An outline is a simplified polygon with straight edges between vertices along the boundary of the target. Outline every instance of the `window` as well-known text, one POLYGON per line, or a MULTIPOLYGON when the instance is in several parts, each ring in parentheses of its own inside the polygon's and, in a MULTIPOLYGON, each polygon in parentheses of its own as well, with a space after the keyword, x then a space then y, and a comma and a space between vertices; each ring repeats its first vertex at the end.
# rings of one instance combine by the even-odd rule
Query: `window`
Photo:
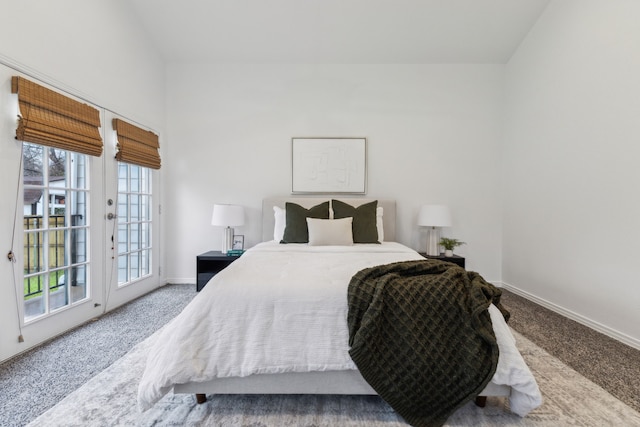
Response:
POLYGON ((152 201, 151 192, 151 169, 136 165, 118 162, 118 199, 117 222, 118 232, 117 236, 118 252, 118 285, 123 286, 152 273, 151 252, 152 247, 151 234, 152 217, 151 212, 152 201))
POLYGON ((28 321, 82 301, 89 297, 88 275, 89 263, 89 226, 88 222, 89 200, 88 164, 86 155, 25 142, 23 146, 24 228, 24 318, 28 321))

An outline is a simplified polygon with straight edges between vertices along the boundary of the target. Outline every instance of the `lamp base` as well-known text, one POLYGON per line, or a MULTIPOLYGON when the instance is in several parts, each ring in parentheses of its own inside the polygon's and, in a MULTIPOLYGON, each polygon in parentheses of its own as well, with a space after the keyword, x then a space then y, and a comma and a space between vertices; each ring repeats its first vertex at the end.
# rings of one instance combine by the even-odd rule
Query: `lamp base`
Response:
POLYGON ((233 243, 234 229, 230 227, 226 227, 223 231, 223 236, 221 253, 226 254, 233 248, 233 243))
POLYGON ((431 227, 428 231, 427 243, 427 247, 426 254, 432 256, 436 256, 440 255, 439 240, 440 242, 440 233, 439 228, 435 227, 431 227))

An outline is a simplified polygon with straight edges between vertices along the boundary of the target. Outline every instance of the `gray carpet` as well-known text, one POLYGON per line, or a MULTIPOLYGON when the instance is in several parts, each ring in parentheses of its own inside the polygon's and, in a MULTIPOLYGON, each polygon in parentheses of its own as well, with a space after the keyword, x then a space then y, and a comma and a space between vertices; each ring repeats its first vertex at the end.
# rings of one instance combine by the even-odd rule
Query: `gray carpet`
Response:
POLYGON ((42 345, 0 365, 0 426, 6 427, 23 426, 59 402, 63 398, 126 354, 136 345, 151 335, 179 313, 196 294, 194 285, 168 285, 135 300, 42 345))
POLYGON ((640 351, 552 311, 531 302, 524 298, 504 290, 502 301, 512 313, 509 325, 569 366, 596 383, 634 409, 640 412, 640 351))
MULTIPOLYGON (((398 427, 407 425, 382 399, 372 396, 281 395, 232 395, 210 396, 205 404, 197 405, 193 395, 175 395, 170 393, 145 413, 139 413, 136 403, 137 386, 145 365, 146 357, 154 336, 135 347, 131 352, 30 424, 29 427, 55 426, 163 426, 294 427, 298 426, 321 427, 345 426, 362 427, 398 427)), ((452 415, 445 426, 525 426, 529 427, 584 426, 640 426, 640 414, 567 366, 516 332, 519 348, 537 379, 545 400, 543 405, 522 419, 508 410, 508 401, 503 398, 490 398, 486 408, 478 408, 471 402, 452 415)))
MULTIPOLYGON (((386 426, 405 425, 384 402, 375 397, 327 396, 218 396, 205 405, 196 405, 190 395, 167 396, 145 419, 136 418, 135 399, 129 393, 137 387, 136 369, 148 344, 145 339, 179 312, 195 294, 194 285, 168 285, 32 351, 0 366, 0 426, 23 426, 56 404, 46 416, 37 420, 33 425, 67 425, 80 418, 85 425, 227 425, 235 426, 323 425, 386 426), (75 416, 58 418, 53 416, 70 411, 75 416), (62 398, 77 389, 62 402, 62 398)), ((609 374, 597 375, 589 381, 532 343, 532 351, 522 352, 528 362, 530 357, 543 362, 534 371, 546 400, 545 404, 525 419, 504 419, 510 416, 503 400, 493 398, 483 411, 472 405, 463 408, 450 419, 448 425, 466 425, 473 418, 473 425, 617 425, 640 425, 638 414, 592 382, 606 386, 612 394, 640 396, 637 391, 615 393, 640 376, 631 379, 609 374), (562 424, 557 424, 563 413, 565 417, 562 424)), ((542 345, 555 344, 548 352, 562 353, 564 336, 585 336, 594 331, 572 332, 577 325, 559 316, 554 317, 533 303, 505 292, 504 302, 512 312, 511 326, 542 345), (556 333, 554 340, 548 337, 551 333, 556 333)), ((608 348, 617 348, 617 342, 603 346, 600 335, 595 341, 589 339, 572 341, 572 353, 582 355, 587 360, 601 360, 601 363, 578 363, 574 369, 580 371, 582 364, 591 367, 605 365, 608 348)), ((623 349, 616 358, 623 366, 638 369, 638 350, 623 349)), ((529 340, 519 337, 519 348, 529 340)))

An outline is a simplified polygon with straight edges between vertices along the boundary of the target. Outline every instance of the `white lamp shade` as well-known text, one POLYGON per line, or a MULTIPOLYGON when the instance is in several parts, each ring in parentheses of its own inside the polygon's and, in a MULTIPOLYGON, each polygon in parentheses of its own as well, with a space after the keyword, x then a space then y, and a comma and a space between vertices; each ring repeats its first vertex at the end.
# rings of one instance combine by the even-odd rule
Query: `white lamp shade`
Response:
POLYGON ((244 211, 243 206, 222 204, 214 204, 211 224, 215 226, 223 226, 227 227, 240 226, 244 225, 244 211))
POLYGON ((449 208, 443 205, 423 205, 420 209, 417 222, 419 226, 440 227, 450 227, 452 224, 451 214, 449 208))

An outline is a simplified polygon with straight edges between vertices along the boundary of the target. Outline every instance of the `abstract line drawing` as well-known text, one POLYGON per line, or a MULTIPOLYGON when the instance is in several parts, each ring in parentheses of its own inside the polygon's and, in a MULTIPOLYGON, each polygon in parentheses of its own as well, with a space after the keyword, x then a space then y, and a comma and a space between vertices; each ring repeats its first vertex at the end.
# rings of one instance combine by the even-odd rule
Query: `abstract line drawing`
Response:
POLYGON ((310 137, 308 138, 292 138, 292 193, 296 194, 305 193, 335 193, 366 194, 366 138, 338 138, 310 137))

